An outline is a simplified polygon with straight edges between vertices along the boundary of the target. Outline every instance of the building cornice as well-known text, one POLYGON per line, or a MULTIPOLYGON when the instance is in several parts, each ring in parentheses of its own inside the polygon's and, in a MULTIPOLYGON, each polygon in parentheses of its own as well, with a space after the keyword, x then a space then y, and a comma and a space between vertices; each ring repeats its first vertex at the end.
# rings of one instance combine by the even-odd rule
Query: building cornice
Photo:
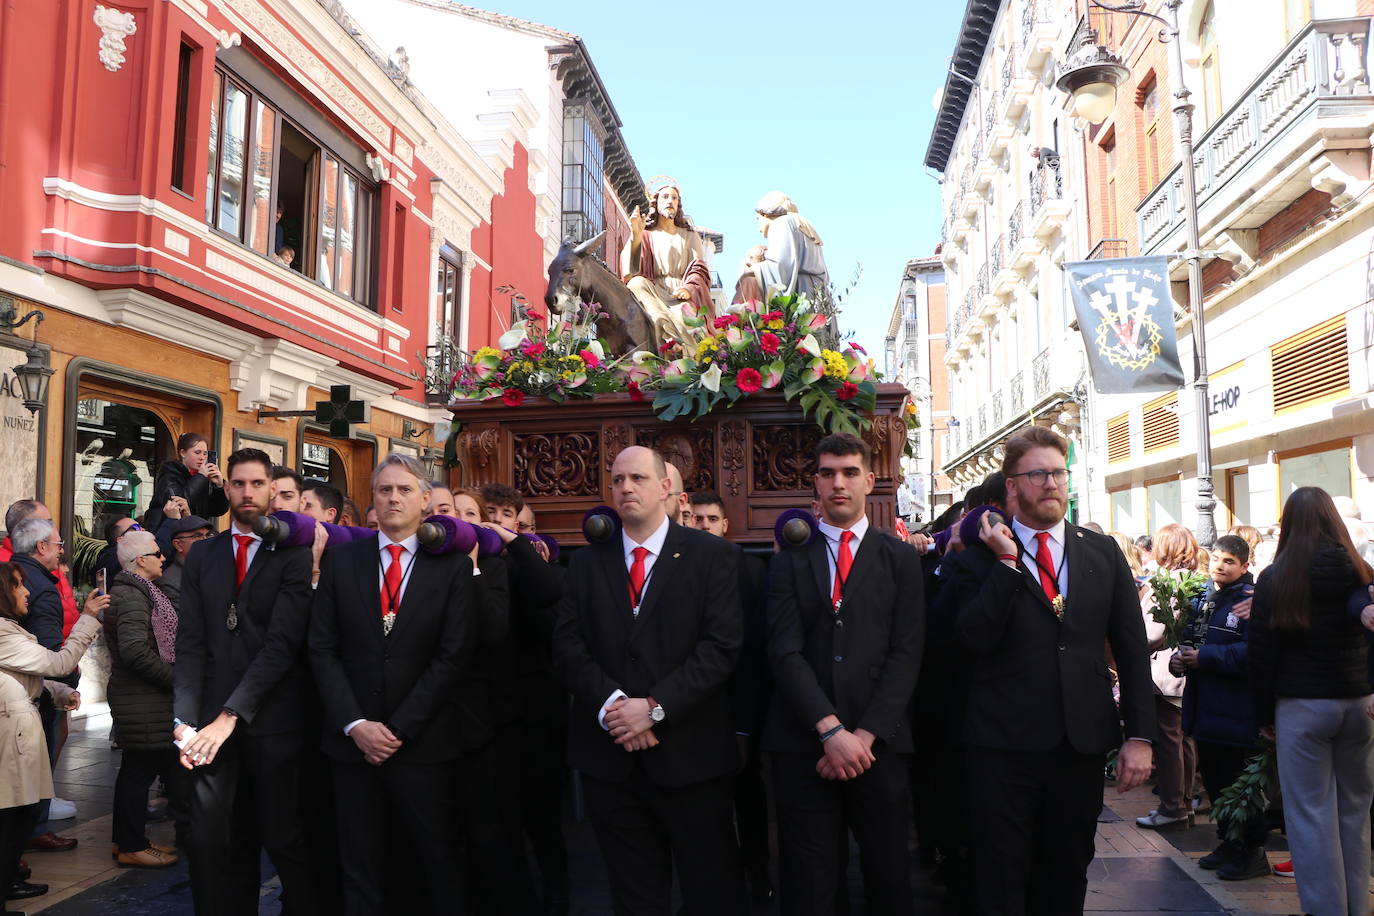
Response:
POLYGON ((946 78, 936 119, 924 160, 926 166, 943 173, 950 157, 962 123, 973 86, 969 81, 976 80, 982 65, 990 36, 1003 0, 969 0, 949 64, 949 69, 960 75, 949 74, 946 78))

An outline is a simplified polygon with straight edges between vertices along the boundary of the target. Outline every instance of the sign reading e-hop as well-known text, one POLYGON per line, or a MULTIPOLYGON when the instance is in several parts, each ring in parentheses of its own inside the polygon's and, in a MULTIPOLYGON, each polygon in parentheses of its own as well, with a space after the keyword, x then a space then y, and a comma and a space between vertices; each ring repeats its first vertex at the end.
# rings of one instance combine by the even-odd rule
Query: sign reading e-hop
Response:
POLYGON ((32 413, 24 406, 22 388, 12 368, 24 364, 27 359, 25 351, 9 347, 0 347, 0 468, 4 468, 4 473, 0 475, 0 507, 8 506, 17 500, 35 497, 39 438, 37 415, 32 413))
POLYGON ((1105 394, 1175 390, 1183 387, 1184 379, 1178 357, 1166 257, 1140 257, 1065 263, 1064 269, 1097 390, 1105 394))

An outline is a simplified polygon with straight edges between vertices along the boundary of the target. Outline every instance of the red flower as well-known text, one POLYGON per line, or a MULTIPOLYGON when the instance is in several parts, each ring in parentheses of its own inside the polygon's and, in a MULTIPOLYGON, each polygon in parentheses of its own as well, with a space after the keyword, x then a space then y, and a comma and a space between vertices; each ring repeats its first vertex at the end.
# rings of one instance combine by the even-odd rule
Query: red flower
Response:
POLYGON ((782 311, 771 311, 760 316, 762 321, 767 321, 782 320, 784 316, 782 311))
POLYGON ((867 355, 867 350, 856 342, 850 342, 849 346, 854 350, 860 353, 860 354, 867 355))
POLYGON ((590 369, 594 369, 600 367, 600 360, 592 351, 585 349, 579 351, 579 355, 583 360, 585 365, 590 369))
POLYGON ((666 353, 674 347, 677 342, 671 338, 667 338, 659 347, 659 353, 666 353))
POLYGON ((762 378, 760 373, 754 368, 746 367, 739 370, 736 377, 736 384, 740 391, 747 394, 751 394, 760 390, 762 383, 762 378))
POLYGON ((848 401, 854 398, 859 392, 858 385, 852 382, 846 382, 838 387, 836 394, 837 399, 841 401, 848 401))
POLYGON ((630 381, 627 386, 627 390, 632 401, 641 402, 646 400, 646 396, 640 387, 638 383, 634 381, 630 381))
POLYGON ((776 335, 770 332, 763 332, 759 337, 759 345, 761 350, 765 355, 774 356, 778 354, 780 349, 780 340, 776 335))
POLYGON ((525 393, 519 389, 513 388, 507 388, 503 393, 502 400, 505 405, 511 407, 518 407, 525 401, 525 393))
POLYGON ((532 359, 537 359, 543 355, 546 349, 545 344, 528 340, 520 345, 521 352, 526 356, 532 359))
POLYGON ((722 330, 730 327, 738 323, 738 317, 735 315, 724 315, 718 317, 713 320, 713 325, 715 329, 722 330))
POLYGON ((532 309, 527 312, 527 318, 532 321, 541 321, 546 317, 545 314, 537 310, 532 309))

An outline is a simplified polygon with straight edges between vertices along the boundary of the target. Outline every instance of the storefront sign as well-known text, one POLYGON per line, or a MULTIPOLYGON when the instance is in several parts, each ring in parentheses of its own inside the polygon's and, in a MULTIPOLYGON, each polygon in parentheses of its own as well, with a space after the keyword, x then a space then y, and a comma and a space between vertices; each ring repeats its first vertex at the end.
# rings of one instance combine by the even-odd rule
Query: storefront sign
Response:
POLYGON ((1247 413, 1253 407, 1247 386, 1248 378, 1244 360, 1209 376, 1208 408, 1210 431, 1213 435, 1244 426, 1247 421, 1247 413))
POLYGON ((22 388, 12 368, 26 363, 27 355, 23 350, 0 346, 0 468, 4 468, 4 473, 0 475, 0 511, 19 499, 35 497, 39 439, 38 432, 38 417, 24 406, 22 388))

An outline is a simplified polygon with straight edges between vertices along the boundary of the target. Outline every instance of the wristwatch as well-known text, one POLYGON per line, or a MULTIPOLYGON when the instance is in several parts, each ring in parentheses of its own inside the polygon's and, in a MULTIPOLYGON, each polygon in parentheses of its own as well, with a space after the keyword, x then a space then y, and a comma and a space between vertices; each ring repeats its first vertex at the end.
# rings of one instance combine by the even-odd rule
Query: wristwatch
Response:
POLYGON ((656 723, 664 721, 666 717, 666 713, 662 705, 657 703, 651 696, 647 698, 650 705, 649 718, 656 723))

